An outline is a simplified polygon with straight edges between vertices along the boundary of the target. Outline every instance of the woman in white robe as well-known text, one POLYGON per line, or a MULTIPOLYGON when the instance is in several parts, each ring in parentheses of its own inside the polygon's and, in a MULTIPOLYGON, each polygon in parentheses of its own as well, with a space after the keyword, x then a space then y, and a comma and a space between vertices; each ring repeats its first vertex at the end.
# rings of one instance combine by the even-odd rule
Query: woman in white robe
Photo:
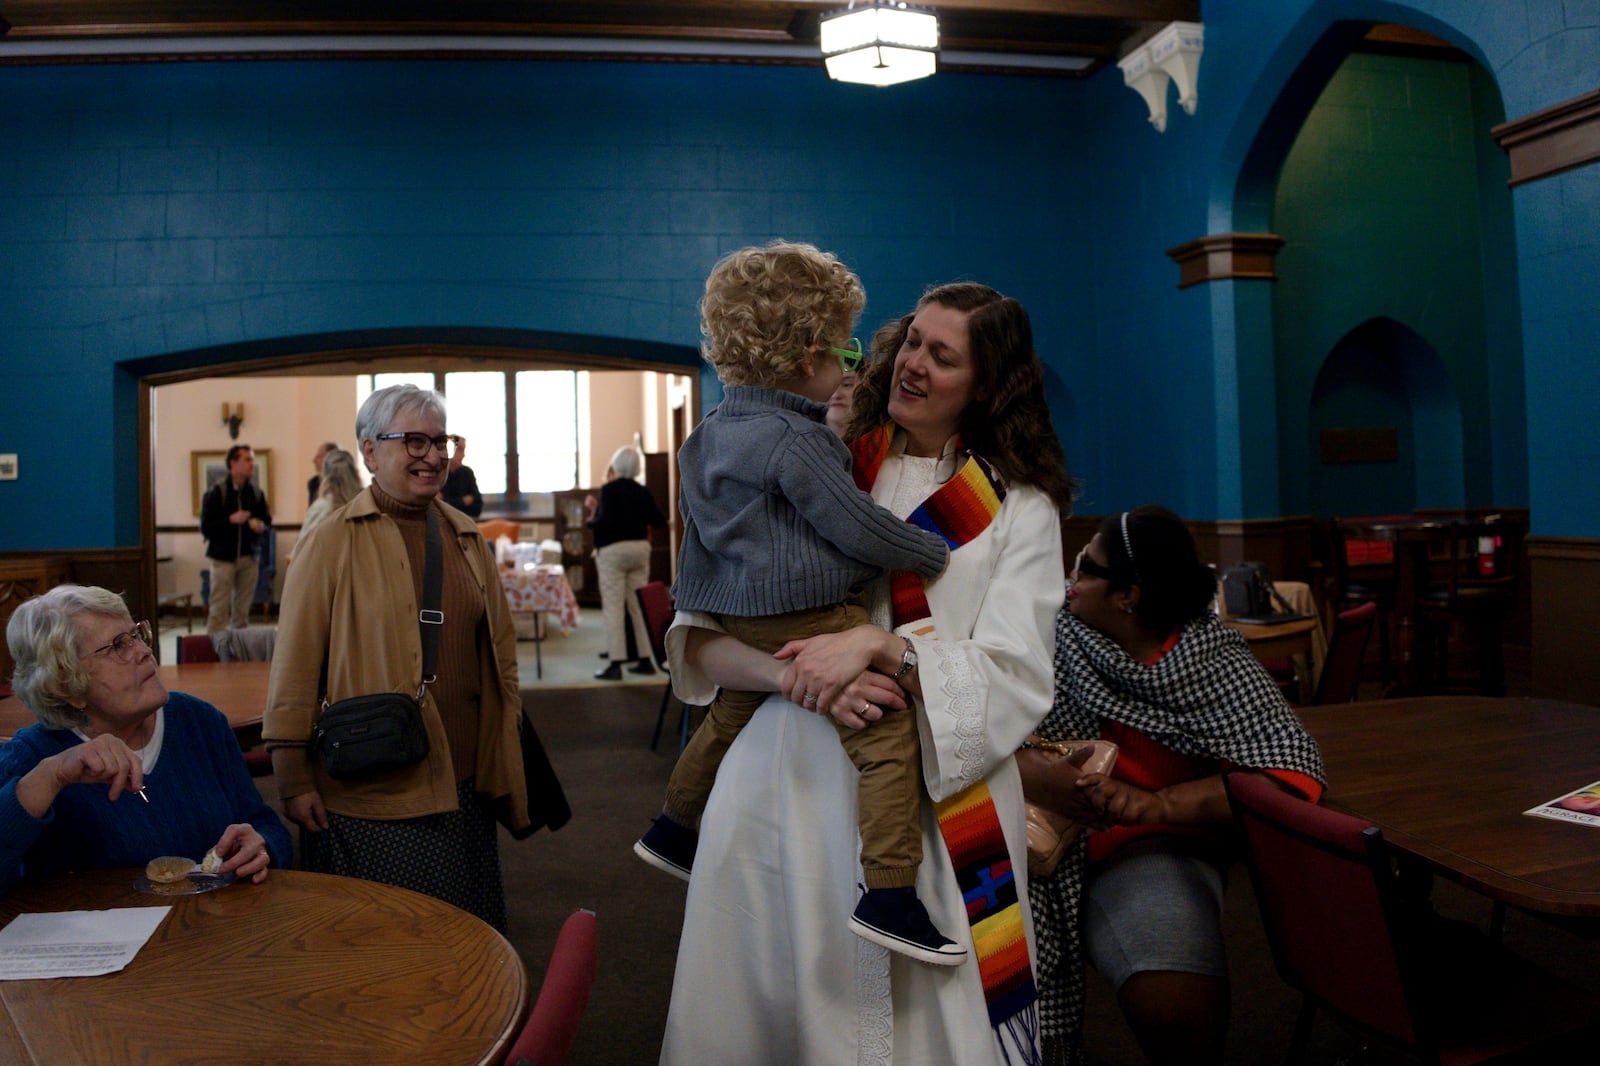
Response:
POLYGON ((758 712, 723 761, 701 825, 661 1063, 934 1064, 985 1066, 1038 1060, 1033 1034, 991 1025, 967 912, 932 804, 983 780, 988 786, 1015 874, 1031 959, 1032 930, 1025 889, 1026 852, 1022 795, 1013 755, 1052 703, 1053 620, 1065 593, 1058 520, 1071 499, 1060 448, 1050 424, 1025 309, 983 285, 957 284, 929 291, 912 314, 881 330, 874 346, 881 358, 857 391, 855 427, 890 427, 891 443, 871 489, 875 500, 906 516, 960 467, 969 451, 989 461, 1006 485, 1003 499, 988 526, 953 552, 948 570, 925 590, 933 623, 890 632, 887 581, 869 591, 875 625, 797 643, 789 665, 721 636, 704 616, 682 617, 669 638, 675 688, 690 702, 708 702, 717 684, 779 691, 758 712), (926 796, 922 806, 923 858, 915 886, 935 925, 972 952, 958 967, 928 967, 861 939, 846 927, 859 895, 856 775, 824 713, 865 727, 900 701, 888 678, 901 666, 908 640, 918 664, 901 679, 919 726, 926 796), (815 695, 816 715, 798 704, 815 695))

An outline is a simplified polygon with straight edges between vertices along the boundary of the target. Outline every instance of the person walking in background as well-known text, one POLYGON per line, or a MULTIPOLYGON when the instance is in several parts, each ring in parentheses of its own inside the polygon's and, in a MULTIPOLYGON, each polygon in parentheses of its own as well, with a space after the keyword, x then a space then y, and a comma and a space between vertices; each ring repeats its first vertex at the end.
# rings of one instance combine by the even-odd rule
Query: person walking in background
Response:
POLYGON ((519 836, 532 831, 519 732, 522 722, 515 631, 491 548, 471 519, 438 501, 451 446, 443 397, 407 384, 373 392, 356 415, 357 440, 373 481, 358 497, 320 525, 301 547, 287 577, 262 729, 287 815, 301 828, 301 859, 306 869, 380 881, 440 898, 505 931, 507 919, 495 822, 519 836), (443 541, 437 666, 419 698, 429 749, 420 762, 356 778, 333 778, 310 745, 322 706, 353 697, 392 692, 416 693, 423 678, 419 607, 423 602, 427 531, 432 523, 443 541))
MULTIPOLYGON (((300 551, 311 531, 336 511, 355 498, 361 492, 362 487, 354 456, 349 452, 335 448, 327 453, 323 462, 318 495, 303 520, 295 548, 295 554, 300 551)), ((285 561, 285 568, 293 561, 293 553, 285 561)))
POLYGON ((330 451, 337 450, 339 446, 334 442, 328 441, 319 445, 314 453, 312 461, 316 473, 307 481, 308 499, 308 507, 312 506, 318 498, 321 484, 323 464, 327 455, 330 451))
POLYGON ((210 562, 208 632, 247 627, 259 571, 254 555, 258 538, 272 522, 266 498, 253 482, 254 456, 250 445, 236 444, 226 453, 227 476, 208 490, 203 499, 199 527, 207 543, 206 555, 210 562))
POLYGON ((598 498, 590 494, 584 499, 594 543, 603 617, 607 635, 608 665, 594 675, 598 680, 622 680, 622 664, 628 660, 628 628, 631 624, 637 660, 628 671, 646 676, 656 672, 650 660, 650 635, 633 590, 648 582, 651 552, 649 528, 666 526, 667 520, 651 493, 638 481, 642 468, 642 458, 637 448, 625 445, 614 453, 598 498))
POLYGON ((440 493, 443 501, 475 519, 482 514, 484 503, 472 469, 464 465, 464 455, 466 447, 466 437, 456 436, 448 467, 449 472, 440 493))

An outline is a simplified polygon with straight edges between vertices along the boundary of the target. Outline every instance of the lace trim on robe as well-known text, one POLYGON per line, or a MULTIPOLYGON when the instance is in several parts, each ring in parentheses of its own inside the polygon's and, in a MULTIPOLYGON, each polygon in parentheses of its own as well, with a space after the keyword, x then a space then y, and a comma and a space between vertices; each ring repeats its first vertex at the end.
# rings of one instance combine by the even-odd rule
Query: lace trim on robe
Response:
MULTIPOLYGON (((922 645, 933 650, 939 676, 939 691, 948 699, 947 712, 952 721, 952 730, 957 738, 956 755, 960 760, 959 783, 964 790, 985 776, 985 755, 989 749, 986 725, 983 717, 980 688, 964 649, 955 643, 935 640, 922 645)), ((922 671, 924 685, 928 680, 927 671, 922 671)))
POLYGON ((855 999, 857 1007, 857 1066, 891 1066, 893 1055, 893 1018, 888 949, 859 937, 855 937, 855 999))

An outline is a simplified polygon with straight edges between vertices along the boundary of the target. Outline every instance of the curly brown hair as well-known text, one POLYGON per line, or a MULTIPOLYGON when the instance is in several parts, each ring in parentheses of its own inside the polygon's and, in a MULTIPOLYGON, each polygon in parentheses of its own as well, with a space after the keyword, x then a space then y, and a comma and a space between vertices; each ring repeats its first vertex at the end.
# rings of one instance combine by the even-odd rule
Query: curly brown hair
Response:
POLYGON ((797 354, 821 346, 842 344, 848 337, 866 301, 860 279, 834 256, 809 244, 780 241, 739 249, 720 260, 709 274, 700 306, 703 355, 725 386, 774 387, 798 374, 797 354))
POLYGON ((914 311, 882 326, 872 338, 873 363, 864 369, 852 401, 852 440, 889 422, 888 407, 896 361, 916 312, 931 303, 966 313, 974 372, 973 399, 961 416, 958 428, 964 446, 989 461, 1008 482, 1032 485, 1048 495, 1064 516, 1071 512, 1075 483, 1067 472, 1063 450, 1054 429, 1044 395, 1044 370, 1034 350, 1030 318, 1022 304, 985 285, 963 281, 934 287, 925 292, 914 311))

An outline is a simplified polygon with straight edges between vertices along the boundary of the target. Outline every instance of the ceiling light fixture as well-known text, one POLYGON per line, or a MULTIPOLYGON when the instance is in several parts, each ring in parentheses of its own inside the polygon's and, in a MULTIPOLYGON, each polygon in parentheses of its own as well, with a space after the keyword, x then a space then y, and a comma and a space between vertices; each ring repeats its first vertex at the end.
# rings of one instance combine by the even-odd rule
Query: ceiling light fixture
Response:
POLYGON ((869 0, 859 3, 852 2, 850 7, 820 17, 820 44, 828 75, 831 79, 883 87, 934 74, 938 49, 938 22, 934 12, 891 0, 869 0))

